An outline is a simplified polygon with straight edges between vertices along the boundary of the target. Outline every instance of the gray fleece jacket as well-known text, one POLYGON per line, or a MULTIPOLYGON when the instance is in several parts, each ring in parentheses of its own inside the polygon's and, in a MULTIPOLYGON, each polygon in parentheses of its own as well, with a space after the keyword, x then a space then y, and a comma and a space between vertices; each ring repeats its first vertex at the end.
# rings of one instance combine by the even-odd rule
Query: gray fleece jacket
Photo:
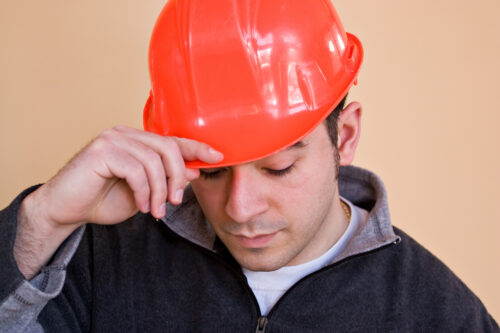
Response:
POLYGON ((169 207, 164 221, 157 221, 149 215, 140 213, 115 226, 88 225, 77 230, 61 246, 49 264, 32 281, 26 281, 18 270, 12 254, 18 209, 23 198, 36 188, 28 189, 0 214, 0 332, 166 332, 173 331, 240 332, 379 332, 500 332, 498 326, 475 295, 443 264, 408 236, 391 225, 384 186, 377 175, 356 167, 342 167, 339 178, 340 194, 358 206, 369 211, 369 219, 362 223, 342 253, 328 266, 301 279, 285 293, 267 316, 262 316, 254 296, 238 264, 218 239, 205 218, 191 189, 187 188, 182 205, 169 207))

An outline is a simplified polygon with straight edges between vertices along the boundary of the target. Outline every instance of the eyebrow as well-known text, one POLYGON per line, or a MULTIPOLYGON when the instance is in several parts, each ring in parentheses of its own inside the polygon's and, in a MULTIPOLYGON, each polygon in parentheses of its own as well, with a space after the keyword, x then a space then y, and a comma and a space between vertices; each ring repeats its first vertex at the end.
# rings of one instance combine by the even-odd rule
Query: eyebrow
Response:
POLYGON ((291 146, 285 149, 286 150, 290 150, 292 149, 305 147, 307 144, 302 140, 301 140, 297 142, 291 146))

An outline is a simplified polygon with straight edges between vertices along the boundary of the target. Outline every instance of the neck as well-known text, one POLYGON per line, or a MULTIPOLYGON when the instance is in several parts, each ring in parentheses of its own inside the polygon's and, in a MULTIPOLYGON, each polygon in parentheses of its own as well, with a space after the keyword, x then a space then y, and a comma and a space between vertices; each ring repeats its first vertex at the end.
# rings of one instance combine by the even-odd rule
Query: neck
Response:
POLYGON ((345 209, 342 205, 340 197, 337 190, 332 203, 331 217, 325 221, 324 226, 323 235, 327 235, 330 237, 324 237, 323 245, 322 251, 320 255, 324 253, 334 245, 340 238, 343 235, 349 224, 348 214, 345 209))
POLYGON ((332 203, 321 225, 318 229, 314 237, 310 243, 312 245, 309 249, 287 265, 288 266, 292 266, 302 264, 313 260, 319 257, 328 251, 340 238, 343 235, 349 224, 349 221, 341 204, 340 197, 337 190, 333 196, 332 203))

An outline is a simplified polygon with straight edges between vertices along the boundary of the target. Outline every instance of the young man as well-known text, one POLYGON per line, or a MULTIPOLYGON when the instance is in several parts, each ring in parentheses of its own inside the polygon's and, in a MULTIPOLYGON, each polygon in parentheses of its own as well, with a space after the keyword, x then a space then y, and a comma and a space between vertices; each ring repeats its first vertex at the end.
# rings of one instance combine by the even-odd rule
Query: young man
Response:
POLYGON ((2 331, 94 332, 115 331, 312 331, 498 331, 498 327, 479 300, 447 268, 405 234, 391 225, 383 183, 373 173, 350 166, 360 135, 361 104, 354 102, 344 106, 346 93, 356 80, 362 57, 361 43, 352 35, 345 33, 330 1, 285 0, 260 2, 222 1, 215 6, 206 2, 177 0, 166 4, 153 33, 150 52, 152 93, 145 109, 145 128, 153 133, 118 126, 101 134, 43 186, 28 189, 0 214, 1 254, 0 323, 2 331))

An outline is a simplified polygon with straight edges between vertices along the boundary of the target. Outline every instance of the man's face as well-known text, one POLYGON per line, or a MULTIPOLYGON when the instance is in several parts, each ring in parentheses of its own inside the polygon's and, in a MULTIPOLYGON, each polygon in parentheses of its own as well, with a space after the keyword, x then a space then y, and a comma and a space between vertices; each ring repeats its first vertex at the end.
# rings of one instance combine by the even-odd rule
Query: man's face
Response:
POLYGON ((336 175, 335 149, 331 143, 325 126, 322 124, 308 136, 296 145, 260 160, 235 166, 201 170, 201 177, 191 182, 193 189, 205 215, 218 236, 241 266, 251 270, 268 271, 275 270, 284 266, 301 264, 319 256, 332 246, 337 234, 344 230, 339 230, 339 214, 343 214, 338 205, 338 199, 336 175))

